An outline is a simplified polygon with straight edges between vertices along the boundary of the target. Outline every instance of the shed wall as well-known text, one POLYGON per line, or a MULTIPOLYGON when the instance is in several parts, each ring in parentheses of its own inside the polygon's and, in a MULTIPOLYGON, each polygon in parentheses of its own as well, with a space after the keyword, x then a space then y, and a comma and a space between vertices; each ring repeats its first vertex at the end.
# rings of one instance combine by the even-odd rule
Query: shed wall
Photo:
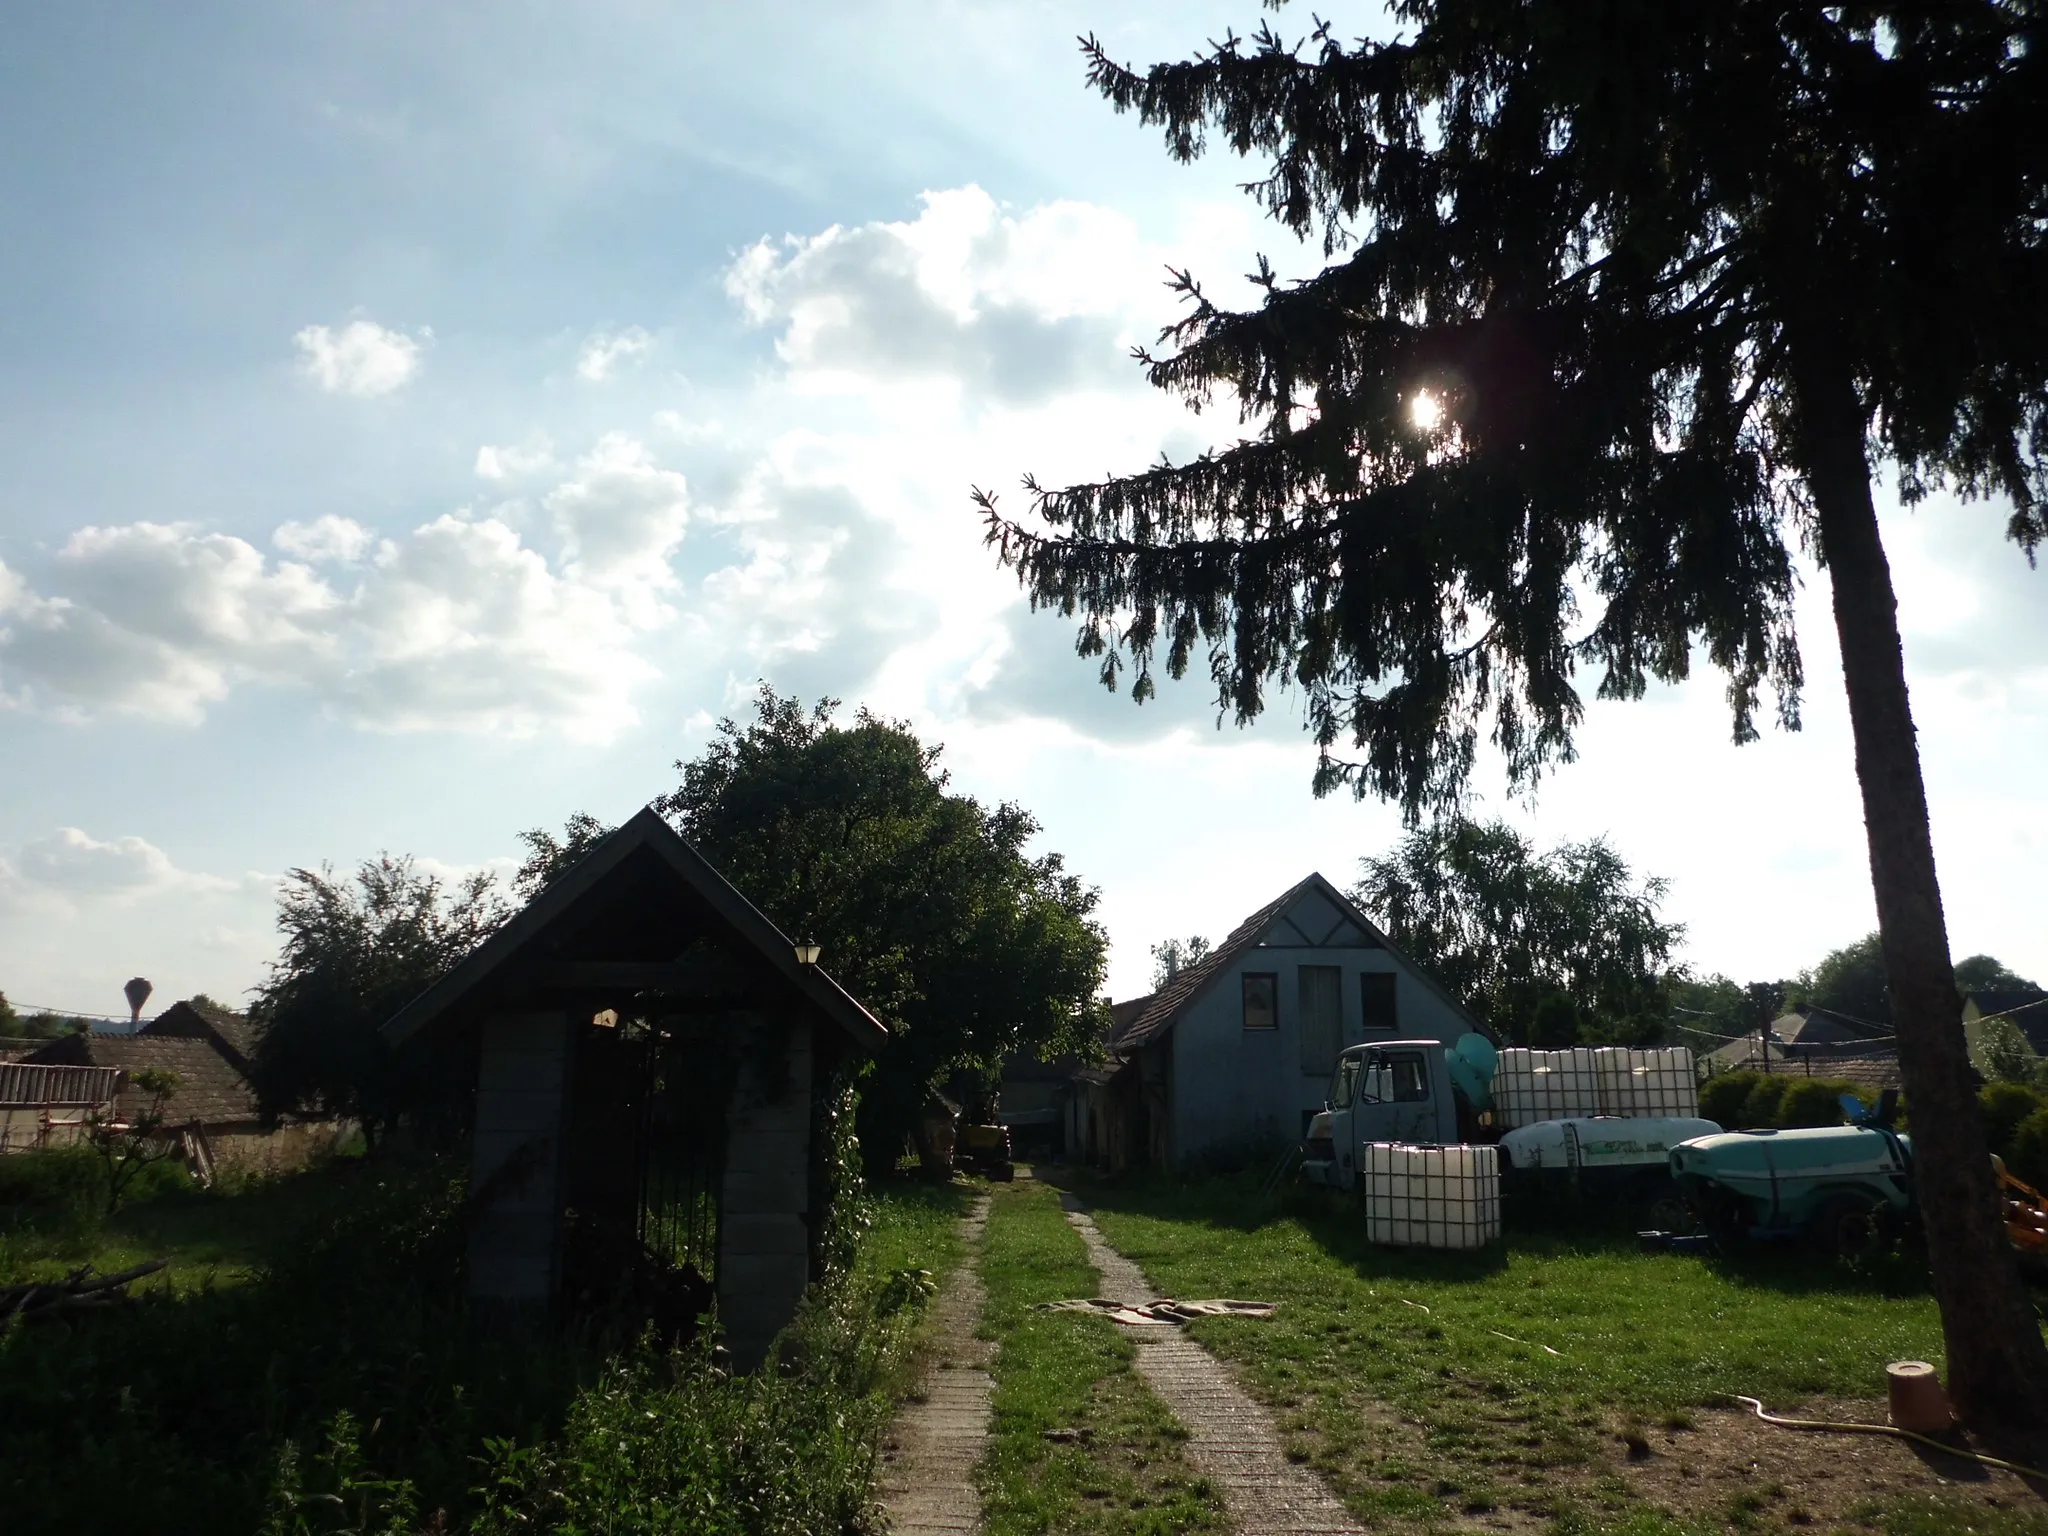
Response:
POLYGON ((719 1316, 735 1367, 749 1371, 761 1361, 776 1334, 793 1319, 808 1283, 810 1142, 814 1048, 812 1025, 801 1020, 790 1025, 786 1072, 779 1082, 764 1083, 754 1061, 744 1062, 729 1120, 716 1284, 719 1316))
POLYGON ((472 1199, 478 1202, 469 1245, 470 1294, 484 1300, 542 1304, 552 1297, 559 1261, 556 1220, 562 1120, 565 1111, 570 1032, 568 1015, 556 1011, 497 1015, 485 1020, 481 1033, 471 1177, 472 1199))

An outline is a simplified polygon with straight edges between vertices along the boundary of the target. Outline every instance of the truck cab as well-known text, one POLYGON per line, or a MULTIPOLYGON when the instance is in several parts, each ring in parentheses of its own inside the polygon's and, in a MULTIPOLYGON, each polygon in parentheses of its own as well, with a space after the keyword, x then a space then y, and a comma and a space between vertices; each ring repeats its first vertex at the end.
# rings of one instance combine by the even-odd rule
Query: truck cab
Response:
POLYGON ((1452 1144, 1458 1140, 1457 1108, 1448 1077, 1443 1041, 1426 1039, 1382 1042, 1351 1046, 1339 1055, 1323 1110, 1312 1118, 1307 1134, 1304 1173, 1309 1181, 1343 1189, 1354 1188, 1360 1148, 1369 1143, 1452 1144))

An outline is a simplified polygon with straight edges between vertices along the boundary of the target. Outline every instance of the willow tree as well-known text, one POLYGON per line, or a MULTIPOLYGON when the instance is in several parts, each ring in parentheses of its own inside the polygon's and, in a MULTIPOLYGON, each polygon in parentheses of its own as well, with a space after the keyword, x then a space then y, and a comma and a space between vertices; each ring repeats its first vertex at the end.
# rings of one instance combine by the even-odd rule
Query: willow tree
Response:
POLYGON ((1405 0, 1400 41, 1348 43, 1323 24, 1292 46, 1270 30, 1136 73, 1084 41, 1091 85, 1189 161, 1217 143, 1268 168, 1248 189, 1293 236, 1322 242, 1322 271, 1284 283, 1262 257, 1253 305, 1235 311, 1179 273, 1185 314, 1141 360, 1157 387, 1241 413, 1241 440, 1191 461, 1054 491, 1027 480, 1037 520, 1011 521, 978 491, 991 539, 1037 603, 1080 617, 1079 648, 1144 699, 1158 664, 1176 677, 1205 660, 1222 709, 1247 722, 1277 684, 1300 690, 1319 749, 1314 787, 1397 798, 1411 818, 1460 802, 1486 739, 1517 782, 1571 757, 1587 680, 1601 698, 1631 699, 1707 660, 1724 675, 1738 743, 1771 714, 1795 727, 1802 673, 1793 624, 1794 548, 1810 549, 1831 583, 1885 957, 1912 1113, 1918 1178, 1955 1397, 1968 1414, 2048 1426, 2048 1354, 2005 1244, 1965 1054, 1873 474, 1885 466, 1908 502, 1937 488, 2010 500, 2010 534, 2031 559, 2048 491, 2048 146, 2042 11, 2032 0, 1954 0, 1942 6, 1508 0, 1405 0))

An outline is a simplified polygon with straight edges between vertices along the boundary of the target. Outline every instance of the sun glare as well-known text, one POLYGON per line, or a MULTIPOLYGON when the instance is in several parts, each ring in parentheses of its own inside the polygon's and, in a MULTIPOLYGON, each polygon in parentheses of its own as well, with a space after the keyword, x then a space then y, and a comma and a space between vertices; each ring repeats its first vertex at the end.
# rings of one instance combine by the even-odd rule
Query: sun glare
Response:
POLYGON ((1413 424, 1421 431, 1434 432, 1443 420, 1443 410, 1439 401, 1427 391, 1418 391, 1411 402, 1410 411, 1413 424))

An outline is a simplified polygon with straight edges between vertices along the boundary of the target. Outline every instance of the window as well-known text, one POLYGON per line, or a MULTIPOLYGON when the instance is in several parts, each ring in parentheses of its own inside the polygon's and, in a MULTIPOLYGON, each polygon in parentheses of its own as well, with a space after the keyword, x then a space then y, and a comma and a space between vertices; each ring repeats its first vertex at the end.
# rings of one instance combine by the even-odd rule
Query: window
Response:
POLYGON ((1413 1054, 1403 1054, 1390 1059, 1394 1102, 1422 1102, 1428 1099, 1427 1078, 1421 1058, 1413 1054))
POLYGON ((1375 1052, 1367 1057, 1360 1103, 1399 1103, 1426 1102, 1429 1098, 1428 1074, 1422 1058, 1414 1052, 1404 1052, 1390 1056, 1383 1056, 1375 1052))
POLYGON ((1327 1100, 1328 1108, 1339 1109, 1350 1106, 1362 1064, 1362 1057, 1354 1056, 1340 1058, 1327 1100))
POLYGON ((1243 1027, 1247 1030, 1277 1030, 1277 975, 1273 973, 1244 973, 1242 977, 1243 1027))
POLYGON ((1303 1074, 1325 1079, 1329 1075, 1342 1044, 1341 1005, 1342 968, 1337 966, 1303 965, 1298 972, 1300 1069, 1303 1074))
POLYGON ((1392 972, 1362 972, 1359 978, 1362 997, 1362 1024, 1366 1033, 1392 1033, 1398 1029, 1396 990, 1397 976, 1392 972))

